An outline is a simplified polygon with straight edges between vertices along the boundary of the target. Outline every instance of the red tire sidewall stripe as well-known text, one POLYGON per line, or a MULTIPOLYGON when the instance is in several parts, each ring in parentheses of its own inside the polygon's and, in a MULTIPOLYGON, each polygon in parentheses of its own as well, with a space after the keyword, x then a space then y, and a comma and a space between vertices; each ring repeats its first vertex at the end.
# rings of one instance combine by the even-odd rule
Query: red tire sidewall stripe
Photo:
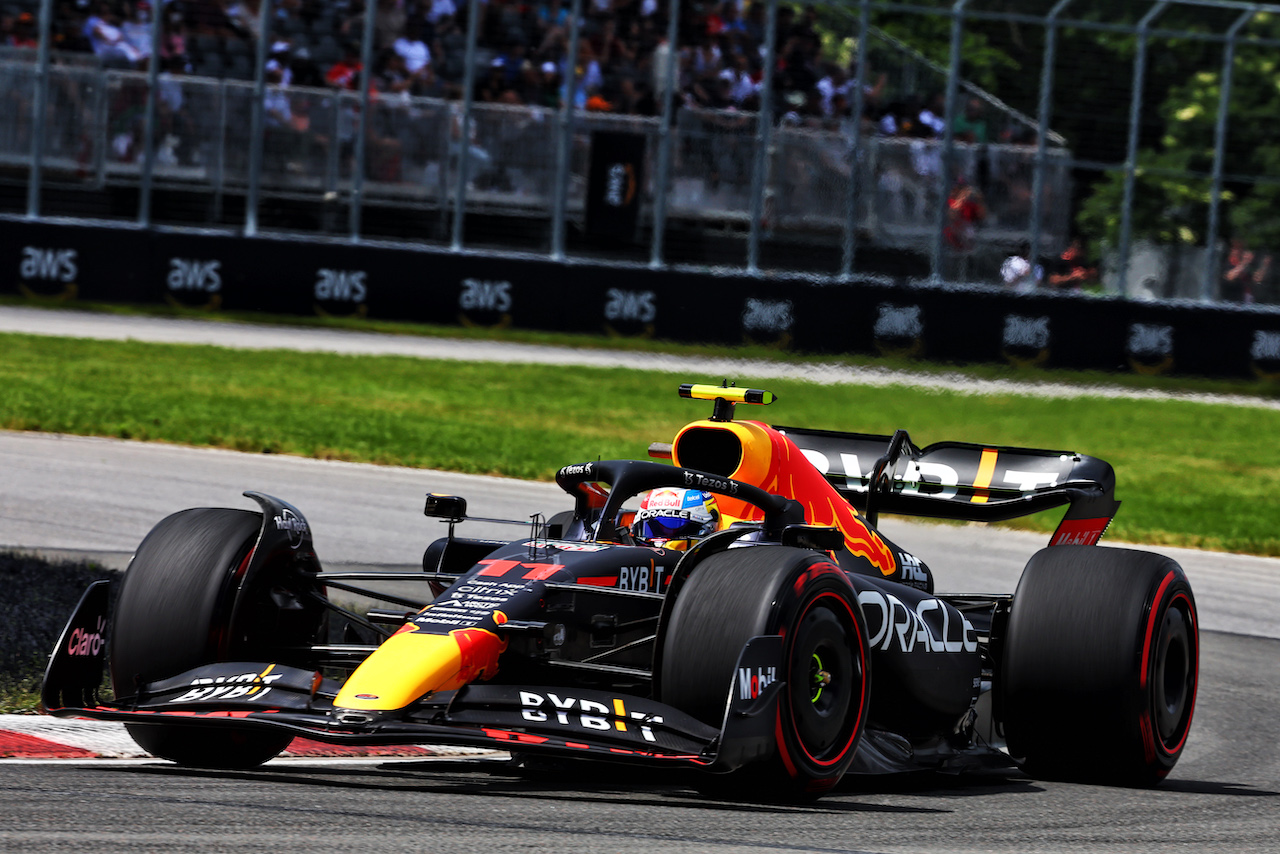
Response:
POLYGON ((1180 591, 1171 599, 1170 608, 1180 599, 1184 600, 1187 606, 1186 613, 1191 623, 1192 662, 1190 663, 1192 680, 1190 689, 1191 693, 1186 722, 1181 738, 1176 745, 1166 748, 1161 740, 1157 738, 1156 743, 1164 755, 1177 756, 1185 744, 1190 731, 1192 720, 1194 716, 1196 694, 1198 687, 1198 673, 1199 657, 1198 630, 1193 606, 1189 597, 1185 592, 1180 591))
POLYGON ((1194 606, 1186 591, 1179 590, 1170 598, 1169 607, 1173 607, 1181 598, 1186 604, 1185 612, 1191 624, 1191 662, 1192 678, 1190 704, 1187 713, 1187 720, 1180 739, 1176 745, 1168 748, 1157 734, 1152 717, 1152 709, 1146 695, 1152 646, 1154 642, 1158 618, 1168 609, 1160 608, 1167 590, 1177 577, 1177 573, 1169 572, 1160 583, 1153 601, 1144 632, 1143 648, 1140 677, 1140 689, 1143 694, 1143 708, 1140 725, 1145 750, 1150 760, 1154 758, 1153 751, 1167 757, 1177 755, 1185 743, 1193 717, 1198 677, 1199 652, 1198 633, 1194 606))
MULTIPOLYGON (((821 760, 811 755, 801 740, 797 736, 796 744, 810 763, 822 767, 830 767, 839 763, 845 758, 855 743, 861 730, 862 716, 868 687, 867 682, 867 651, 860 621, 850 608, 848 601, 831 591, 823 591, 813 598, 797 620, 797 625, 812 610, 815 604, 826 598, 836 599, 847 615, 858 636, 858 652, 861 663, 858 697, 855 714, 857 715, 848 740, 835 757, 829 760, 821 760)), ((797 776, 794 762, 789 754, 782 726, 782 709, 779 710, 775 734, 781 759, 789 774, 793 777, 797 776)), ((793 648, 788 650, 786 661, 790 661, 793 648)), ((788 691, 786 702, 790 705, 790 695, 788 691)))
POLYGON ((1141 690, 1145 691, 1147 687, 1151 647, 1154 640, 1157 618, 1162 612, 1160 605, 1166 590, 1177 575, 1170 571, 1162 581, 1156 593, 1148 616, 1147 625, 1144 630, 1144 634, 1139 686, 1141 690))

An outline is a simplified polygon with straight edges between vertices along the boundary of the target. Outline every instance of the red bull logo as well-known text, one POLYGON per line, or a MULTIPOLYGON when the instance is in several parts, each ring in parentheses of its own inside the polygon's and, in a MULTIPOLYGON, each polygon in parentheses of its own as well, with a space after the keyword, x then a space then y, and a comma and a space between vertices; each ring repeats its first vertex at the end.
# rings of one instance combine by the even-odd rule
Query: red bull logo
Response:
MULTIPOLYGON (((478 628, 466 628, 451 631, 449 635, 456 642, 460 658, 459 670, 453 681, 457 683, 444 691, 457 688, 476 680, 491 678, 497 673, 500 655, 507 649, 507 641, 489 630, 478 628)), ((495 623, 499 625, 507 621, 502 612, 495 612, 495 623)))

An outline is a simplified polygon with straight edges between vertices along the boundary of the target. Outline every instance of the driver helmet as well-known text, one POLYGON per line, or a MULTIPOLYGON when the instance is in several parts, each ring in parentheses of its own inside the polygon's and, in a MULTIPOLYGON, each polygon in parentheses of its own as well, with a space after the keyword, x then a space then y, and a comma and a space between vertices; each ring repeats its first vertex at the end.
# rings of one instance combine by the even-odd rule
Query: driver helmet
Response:
POLYGON ((637 538, 650 541, 685 540, 700 538, 716 531, 720 516, 714 494, 697 490, 665 487, 652 490, 644 497, 632 523, 631 532, 637 538))

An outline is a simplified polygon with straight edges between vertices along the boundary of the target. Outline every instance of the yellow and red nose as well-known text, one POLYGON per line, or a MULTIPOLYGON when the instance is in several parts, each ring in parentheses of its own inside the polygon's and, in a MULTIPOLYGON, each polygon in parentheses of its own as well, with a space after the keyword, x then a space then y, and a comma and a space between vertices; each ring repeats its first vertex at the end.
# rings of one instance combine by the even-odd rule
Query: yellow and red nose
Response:
POLYGON ((456 629, 445 635, 414 631, 410 623, 386 641, 360 665, 343 686, 334 702, 335 707, 371 711, 389 711, 403 708, 428 693, 457 689, 475 680, 491 678, 497 671, 499 658, 508 643, 492 631, 478 628, 456 629))

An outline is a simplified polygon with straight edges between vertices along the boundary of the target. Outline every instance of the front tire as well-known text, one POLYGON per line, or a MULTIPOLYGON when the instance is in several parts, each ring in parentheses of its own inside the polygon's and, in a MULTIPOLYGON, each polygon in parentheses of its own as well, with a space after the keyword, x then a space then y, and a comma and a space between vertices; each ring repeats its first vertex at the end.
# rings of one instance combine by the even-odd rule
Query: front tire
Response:
MULTIPOLYGON (((178 512, 161 521, 141 543, 125 574, 114 613, 110 645, 111 678, 116 697, 133 695, 141 684, 173 676, 203 664, 227 660, 256 659, 293 640, 310 639, 283 636, 305 634, 307 629, 283 632, 263 616, 271 611, 269 579, 261 579, 243 593, 239 589, 252 554, 262 519, 259 513, 232 509, 202 508, 178 512), (238 596, 252 596, 249 624, 232 627, 230 618, 238 596)), ((262 764, 286 748, 293 736, 249 727, 196 727, 167 724, 127 724, 130 735, 148 753, 189 766, 225 768, 248 768, 262 764)), ((318 622, 318 613, 304 614, 296 624, 305 627, 318 622)))
POLYGON ((1155 786, 1174 767, 1186 743, 1194 711, 1199 659, 1197 611, 1191 589, 1180 566, 1169 558, 1145 552, 1089 546, 1057 546, 1039 551, 1027 564, 1014 597, 1004 655, 1003 717, 1009 750, 1033 776, 1117 785, 1155 786))
POLYGON ((707 794, 764 800, 812 799, 835 787, 852 762, 865 720, 870 697, 870 666, 865 627, 856 595, 845 574, 824 555, 787 547, 762 546, 718 552, 701 562, 678 593, 663 639, 660 684, 661 700, 720 728, 739 655, 746 641, 758 635, 784 635, 784 691, 779 700, 773 757, 726 775, 705 775, 699 785, 707 794))

